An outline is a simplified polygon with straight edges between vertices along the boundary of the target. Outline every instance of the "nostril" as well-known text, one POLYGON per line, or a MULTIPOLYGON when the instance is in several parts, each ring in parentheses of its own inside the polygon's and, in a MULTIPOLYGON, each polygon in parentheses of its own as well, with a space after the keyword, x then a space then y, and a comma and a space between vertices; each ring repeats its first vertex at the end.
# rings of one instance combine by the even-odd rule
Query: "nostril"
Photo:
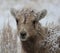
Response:
POLYGON ((19 34, 23 37, 27 36, 26 35, 26 34, 27 33, 23 32, 19 34))

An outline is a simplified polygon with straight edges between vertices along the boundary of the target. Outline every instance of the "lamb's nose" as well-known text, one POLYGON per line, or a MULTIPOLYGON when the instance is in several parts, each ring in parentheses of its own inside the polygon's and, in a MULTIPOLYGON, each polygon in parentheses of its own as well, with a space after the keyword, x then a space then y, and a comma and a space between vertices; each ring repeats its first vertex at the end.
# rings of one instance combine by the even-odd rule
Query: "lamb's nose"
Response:
POLYGON ((26 36, 26 32, 21 32, 20 35, 23 40, 26 36))

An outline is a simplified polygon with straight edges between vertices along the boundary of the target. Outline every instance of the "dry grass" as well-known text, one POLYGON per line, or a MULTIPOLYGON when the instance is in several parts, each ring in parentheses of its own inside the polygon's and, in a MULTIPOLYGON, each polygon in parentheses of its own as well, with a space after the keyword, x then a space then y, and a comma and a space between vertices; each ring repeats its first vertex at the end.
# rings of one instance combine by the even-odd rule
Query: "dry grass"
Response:
POLYGON ((1 39, 0 43, 1 41, 1 53, 17 53, 17 38, 16 34, 13 34, 12 30, 9 24, 8 25, 3 27, 1 39))

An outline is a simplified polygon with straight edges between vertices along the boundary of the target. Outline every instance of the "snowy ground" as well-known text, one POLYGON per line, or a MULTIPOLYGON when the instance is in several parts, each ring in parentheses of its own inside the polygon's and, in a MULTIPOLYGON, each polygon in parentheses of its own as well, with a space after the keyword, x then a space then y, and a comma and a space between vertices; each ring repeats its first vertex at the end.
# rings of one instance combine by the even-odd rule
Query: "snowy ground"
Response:
MULTIPOLYGON (((8 20, 13 30, 16 29, 16 23, 14 18, 11 14, 10 12, 11 8, 21 9, 25 6, 28 7, 26 6, 30 6, 35 9, 39 10, 39 11, 43 9, 47 9, 47 15, 46 16, 43 20, 39 21, 43 24, 41 25, 47 26, 45 25, 53 22, 54 22, 55 25, 52 26, 59 25, 60 19, 60 0, 0 0, 0 31, 2 29, 4 25, 6 25, 7 22, 8 24, 8 20)), ((51 37, 50 39, 56 40, 55 39, 56 38, 60 35, 57 36, 55 35, 51 37), (53 38, 54 38, 54 39, 53 39, 53 38)), ((60 32, 59 31, 59 33, 60 33, 60 32)), ((19 41, 18 40, 18 42, 19 42, 19 41)), ((19 53, 19 52, 18 51, 18 53, 19 53)))

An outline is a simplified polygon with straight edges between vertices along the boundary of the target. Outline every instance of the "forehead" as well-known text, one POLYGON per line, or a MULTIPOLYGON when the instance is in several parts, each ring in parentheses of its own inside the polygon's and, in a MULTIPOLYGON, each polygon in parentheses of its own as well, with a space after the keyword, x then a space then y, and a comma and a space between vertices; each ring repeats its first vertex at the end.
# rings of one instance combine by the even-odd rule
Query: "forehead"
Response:
POLYGON ((32 10, 22 10, 20 15, 20 19, 23 21, 31 21, 35 19, 36 17, 36 12, 32 10))

